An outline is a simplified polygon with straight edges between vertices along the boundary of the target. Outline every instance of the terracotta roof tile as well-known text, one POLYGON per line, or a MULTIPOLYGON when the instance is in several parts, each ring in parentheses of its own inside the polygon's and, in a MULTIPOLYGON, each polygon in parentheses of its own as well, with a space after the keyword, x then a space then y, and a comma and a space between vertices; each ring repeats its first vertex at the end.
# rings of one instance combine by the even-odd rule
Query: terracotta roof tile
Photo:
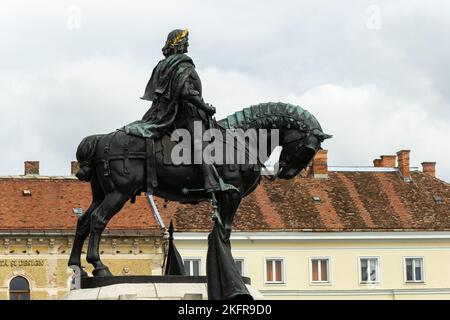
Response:
POLYGON ((344 227, 342 223, 339 215, 336 210, 338 207, 334 201, 330 197, 332 193, 333 185, 330 184, 328 180, 320 181, 324 179, 314 179, 308 182, 311 183, 305 183, 305 187, 306 189, 312 197, 319 197, 314 202, 315 206, 318 211, 325 226, 330 229, 343 229, 344 227))
MULTIPOLYGON (((271 202, 268 195, 268 191, 263 187, 260 187, 257 192, 252 193, 252 196, 254 196, 255 202, 261 212, 263 216, 263 220, 267 221, 267 223, 271 228, 278 229, 284 229, 285 225, 283 220, 279 215, 275 214, 278 209, 276 205, 271 202)), ((240 210, 245 211, 246 210, 240 210)))
POLYGON ((348 221, 350 219, 344 219, 347 220, 347 225, 353 226, 357 228, 374 228, 375 226, 369 213, 365 207, 352 181, 343 174, 336 176, 338 182, 332 195, 334 203, 341 203, 341 207, 344 212, 353 217, 352 221, 348 221), (355 214, 359 211, 359 215, 355 214))
MULTIPOLYGON (((450 188, 449 184, 419 172, 411 172, 412 182, 404 182, 397 172, 330 172, 327 179, 308 178, 303 174, 291 180, 262 181, 254 193, 243 199, 235 218, 234 231, 297 230, 328 231, 349 230, 395 230, 399 229, 418 230, 450 230, 450 188), (438 195, 442 200, 439 205, 434 199, 438 195), (314 201, 314 196, 319 196, 321 201, 314 201)), ((12 178, 0 178, 0 230, 75 230, 76 218, 72 211, 74 207, 82 207, 85 211, 90 203, 90 193, 89 184, 72 179, 57 178, 53 179, 10 177, 12 178), (23 196, 23 189, 31 189, 32 196, 23 196)), ((177 231, 210 231, 212 226, 212 210, 209 203, 191 205, 168 202, 156 197, 155 201, 167 227, 172 218, 177 231)), ((138 196, 136 204, 127 203, 122 211, 112 219, 109 229, 116 230, 157 230, 158 226, 144 196, 138 196)))
MULTIPOLYGON (((325 228, 325 225, 322 219, 319 211, 314 204, 312 197, 304 183, 289 184, 282 180, 276 180, 272 182, 263 180, 260 186, 259 185, 255 192, 259 192, 259 188, 265 188, 272 204, 279 209, 273 213, 279 215, 284 222, 286 229, 298 228, 303 229, 316 229, 325 228)), ((294 181, 299 181, 304 178, 298 177, 294 181)))
MULTIPOLYGON (((306 178, 303 174, 289 181, 280 180, 270 181, 263 180, 254 193, 243 199, 235 220, 234 227, 235 231, 280 230, 340 231, 351 230, 371 231, 408 230, 450 230, 450 184, 417 172, 412 172, 412 182, 404 182, 397 172, 330 172, 327 179, 306 178), (432 196, 437 195, 442 198, 442 204, 436 204, 432 196), (314 201, 313 196, 320 196, 320 201, 314 201)), ((210 231, 211 225, 211 207, 203 205, 198 207, 192 206, 187 210, 180 206, 174 215, 177 231, 210 231)))
POLYGON ((356 172, 346 172, 344 173, 336 173, 346 176, 353 184, 364 206, 369 213, 376 229, 401 229, 402 227, 401 222, 393 208, 390 205, 389 201, 386 196, 379 181, 376 177, 377 174, 382 174, 391 177, 399 178, 395 172, 378 173, 356 172))
MULTIPOLYGON (((0 230, 75 230, 77 219, 73 212, 73 208, 80 207, 86 210, 91 203, 90 184, 73 179, 42 179, 0 178, 0 230), (23 190, 31 190, 31 196, 23 196, 23 190)), ((156 222, 153 218, 147 200, 142 196, 136 198, 136 203, 132 205, 128 202, 124 207, 123 211, 113 217, 107 228, 111 230, 131 229, 136 230, 158 229, 156 222)))
POLYGON ((385 194, 386 198, 389 202, 391 208, 393 208, 396 214, 401 221, 402 226, 405 228, 410 228, 417 227, 413 224, 418 224, 412 221, 410 213, 406 210, 405 206, 401 200, 401 194, 394 188, 394 184, 393 179, 389 179, 387 175, 382 174, 378 174, 374 176, 379 180, 381 188, 385 194))

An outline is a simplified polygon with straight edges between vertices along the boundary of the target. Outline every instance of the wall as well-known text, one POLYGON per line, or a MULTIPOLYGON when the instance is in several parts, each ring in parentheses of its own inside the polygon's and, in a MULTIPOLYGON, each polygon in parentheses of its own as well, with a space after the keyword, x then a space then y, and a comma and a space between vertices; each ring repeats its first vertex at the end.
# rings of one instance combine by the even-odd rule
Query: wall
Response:
MULTIPOLYGON (((269 299, 429 299, 450 299, 450 240, 448 232, 443 238, 403 239, 383 239, 384 235, 372 240, 353 239, 349 240, 304 240, 232 240, 233 258, 245 258, 245 275, 251 277, 252 285, 259 290, 269 299), (309 261, 310 257, 330 257, 331 284, 310 284, 309 261), (380 282, 376 284, 359 284, 359 257, 370 256, 379 257, 380 271, 380 282), (264 259, 268 257, 284 258, 285 264, 285 284, 264 284, 264 259), (405 283, 404 268, 404 259, 408 256, 424 257, 424 283, 405 283)), ((202 258, 202 271, 205 275, 206 255, 206 248, 207 244, 205 240, 189 240, 181 235, 175 235, 176 245, 183 257, 202 258)))
MULTIPOLYGON (((373 233, 361 238, 353 235, 339 239, 339 233, 327 233, 338 236, 333 239, 311 233, 306 236, 302 233, 297 233, 298 237, 288 234, 257 237, 237 234, 232 241, 234 258, 245 258, 245 275, 251 277, 252 285, 263 293, 267 299, 450 299, 450 233, 421 233, 417 235, 407 235, 401 232, 389 233, 373 233), (380 283, 373 285, 364 285, 359 283, 358 258, 362 256, 377 256, 380 260, 380 283), (330 257, 331 284, 312 285, 309 280, 309 258, 319 256, 330 257), (285 284, 264 284, 264 260, 267 256, 285 258, 285 284), (404 282, 404 256, 419 256, 424 258, 425 282, 418 284, 404 282)), ((16 236, 8 238, 8 246, 5 245, 5 238, 0 238, 0 275, 0 299, 9 299, 8 288, 9 282, 14 276, 21 275, 29 280, 32 299, 60 299, 69 289, 69 280, 73 272, 66 267, 71 244, 71 237, 43 237, 30 239, 16 236), (14 260, 16 266, 10 266, 14 260)), ((136 237, 106 237, 101 245, 102 259, 115 275, 126 274, 161 275, 163 255, 160 239, 149 237, 142 237, 136 246, 136 237)), ((175 234, 175 242, 182 256, 202 259, 201 273, 206 274, 206 252, 207 248, 206 235, 185 236, 181 234, 175 234)), ((83 264, 88 272, 92 271, 83 254, 83 264)))
MULTIPOLYGON (((0 243, 5 244, 0 249, 0 299, 9 299, 9 282, 16 276, 24 276, 30 283, 31 299, 58 299, 65 295, 70 287, 70 279, 73 271, 66 266, 69 256, 72 241, 72 237, 49 237, 43 236, 35 238, 14 236, 16 237, 0 237, 0 243)), ((163 259, 163 252, 160 239, 155 237, 121 237, 117 238, 111 237, 105 237, 102 241, 100 248, 102 252, 102 260, 110 269, 114 275, 161 275, 161 266, 163 259)), ((92 266, 85 262, 85 252, 82 256, 82 262, 89 274, 92 272, 92 266)), ((86 246, 83 251, 87 251, 86 246)))

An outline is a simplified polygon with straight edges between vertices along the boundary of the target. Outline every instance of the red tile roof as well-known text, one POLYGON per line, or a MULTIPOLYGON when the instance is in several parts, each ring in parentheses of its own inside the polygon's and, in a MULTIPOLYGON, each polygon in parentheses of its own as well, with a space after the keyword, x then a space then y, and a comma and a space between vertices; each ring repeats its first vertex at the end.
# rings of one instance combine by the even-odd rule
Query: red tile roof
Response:
MULTIPOLYGON (((73 208, 80 207, 86 211, 91 202, 90 185, 72 178, 34 178, 26 177, 0 178, 0 230, 44 230, 75 231, 77 219, 73 212, 73 208), (23 196, 23 190, 31 190, 31 196, 23 196)), ((136 204, 127 203, 122 211, 113 218, 108 226, 108 230, 158 230, 159 228, 151 213, 149 205, 144 197, 137 197, 136 204)))
MULTIPOLYGON (((303 230, 324 231, 349 231, 430 230, 450 230, 450 185, 442 181, 419 172, 411 172, 412 182, 404 182, 397 172, 330 172, 327 179, 315 179, 301 175, 292 180, 262 181, 257 190, 243 200, 235 218, 234 230, 247 231, 299 231, 303 230), (434 196, 440 196, 443 203, 436 203, 434 196), (312 197, 320 197, 320 201, 315 201, 312 197)), ((73 212, 73 207, 81 207, 86 210, 90 202, 90 193, 89 184, 72 179, 17 177, 15 178, 0 178, 0 230, 75 230, 76 218, 73 212), (22 195, 25 188, 33 191, 31 196, 22 195)), ((155 199, 166 226, 173 217, 176 231, 208 231, 212 228, 211 208, 208 203, 197 205, 187 205, 155 199)), ((111 221, 108 230, 158 230, 158 226, 144 196, 138 196, 135 204, 128 203, 111 221)))
MULTIPOLYGON (((317 179, 301 176, 289 181, 281 180, 271 181, 263 180, 254 193, 244 199, 235 217, 234 230, 249 231, 279 230, 294 231, 308 230, 319 231, 385 231, 401 229, 406 230, 450 230, 450 184, 418 172, 411 172, 412 182, 404 182, 397 172, 330 172, 327 179, 317 179), (434 196, 439 196, 443 199, 441 204, 435 203, 434 196), (320 201, 313 201, 316 196, 320 197, 320 201)), ((182 205, 168 202, 167 208, 163 208, 160 201, 158 206, 165 222, 172 216, 177 231, 209 231, 212 226, 210 205, 206 204, 196 205, 182 205)))

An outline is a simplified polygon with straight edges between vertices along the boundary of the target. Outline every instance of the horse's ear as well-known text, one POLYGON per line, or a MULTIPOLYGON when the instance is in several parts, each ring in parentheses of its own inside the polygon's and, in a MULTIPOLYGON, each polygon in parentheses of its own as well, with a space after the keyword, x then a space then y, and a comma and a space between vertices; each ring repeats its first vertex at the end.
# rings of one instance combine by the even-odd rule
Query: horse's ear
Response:
POLYGON ((322 134, 321 137, 322 141, 326 139, 329 139, 333 137, 333 135, 326 134, 322 134))

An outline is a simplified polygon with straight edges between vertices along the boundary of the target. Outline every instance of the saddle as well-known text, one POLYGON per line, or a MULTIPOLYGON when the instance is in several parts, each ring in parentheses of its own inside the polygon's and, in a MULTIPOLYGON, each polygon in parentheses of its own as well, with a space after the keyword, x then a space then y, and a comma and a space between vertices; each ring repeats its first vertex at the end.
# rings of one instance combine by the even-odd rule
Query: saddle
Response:
MULTIPOLYGON (((130 174, 130 159, 145 159, 146 163, 146 182, 144 190, 139 191, 138 194, 143 191, 152 196, 154 190, 158 185, 156 170, 156 155, 155 140, 151 138, 141 138, 145 140, 145 152, 130 152, 128 144, 129 140, 124 139, 123 148, 123 152, 115 154, 111 153, 110 150, 111 142, 120 130, 116 130, 115 132, 106 136, 106 141, 101 159, 97 159, 96 163, 103 163, 104 173, 105 177, 111 175, 110 166, 110 160, 123 160, 123 174, 130 174)), ((134 203, 136 195, 133 195, 130 202, 134 203)), ((156 141, 161 145, 160 139, 156 141)))
MULTIPOLYGON (((104 147, 102 155, 95 160, 96 164, 103 163, 104 175, 108 177, 111 173, 110 166, 110 161, 115 160, 123 160, 123 174, 130 174, 131 159, 141 159, 145 160, 145 171, 146 181, 143 189, 136 192, 131 198, 131 203, 135 203, 135 197, 142 192, 146 192, 149 196, 154 193, 154 189, 158 187, 158 182, 156 168, 156 154, 160 153, 164 165, 174 165, 171 158, 172 148, 176 144, 171 138, 170 133, 166 133, 165 135, 158 139, 142 137, 137 137, 145 141, 145 152, 141 151, 130 151, 129 144, 130 140, 122 137, 126 137, 131 136, 121 129, 107 135, 106 134, 104 147), (111 143, 115 138, 120 147, 119 151, 116 150, 112 152, 111 143), (122 136, 115 137, 119 134, 122 136)), ((250 164, 246 165, 242 164, 227 164, 230 171, 240 170, 245 171, 252 169, 259 172, 261 164, 250 164)), ((224 191, 232 189, 236 189, 234 186, 224 183, 215 166, 213 166, 214 172, 219 182, 221 190, 224 191)), ((182 192, 201 191, 199 190, 189 190, 184 188, 182 192)))

